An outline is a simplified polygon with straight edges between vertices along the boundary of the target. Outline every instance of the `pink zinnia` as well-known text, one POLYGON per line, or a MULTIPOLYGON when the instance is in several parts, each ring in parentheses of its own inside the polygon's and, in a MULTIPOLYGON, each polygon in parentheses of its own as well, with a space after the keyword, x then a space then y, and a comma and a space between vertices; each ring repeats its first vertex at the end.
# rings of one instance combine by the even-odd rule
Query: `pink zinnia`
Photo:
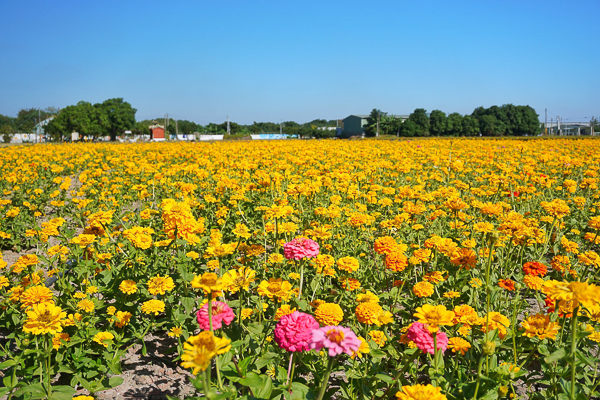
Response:
POLYGON ((328 349, 329 356, 333 357, 343 353, 351 355, 359 349, 361 342, 350 328, 347 328, 339 326, 326 326, 312 331, 312 340, 310 344, 312 349, 320 350, 324 347, 328 349))
POLYGON ((316 257, 319 253, 319 245, 314 241, 310 239, 302 238, 296 238, 289 242, 284 244, 284 255, 286 259, 290 259, 299 260, 305 258, 316 257))
POLYGON ((274 330, 274 338, 276 343, 282 348, 288 351, 295 352, 300 352, 310 350, 309 344, 311 339, 311 332, 315 329, 319 328, 319 324, 311 315, 297 311, 295 311, 291 314, 282 316, 274 330))
MULTIPOLYGON (((235 319, 235 315, 230 307, 226 303, 212 300, 211 304, 213 329, 221 329, 223 321, 227 326, 235 319)), ((208 303, 206 303, 197 311, 197 320, 201 329, 206 331, 211 329, 210 328, 208 310, 208 303)))
MULTIPOLYGON (((415 343, 420 350, 434 355, 434 341, 432 333, 427 328, 424 324, 415 321, 407 331, 407 338, 415 343)), ((444 332, 438 331, 437 333, 437 349, 443 353, 446 349, 448 344, 448 337, 444 332)))

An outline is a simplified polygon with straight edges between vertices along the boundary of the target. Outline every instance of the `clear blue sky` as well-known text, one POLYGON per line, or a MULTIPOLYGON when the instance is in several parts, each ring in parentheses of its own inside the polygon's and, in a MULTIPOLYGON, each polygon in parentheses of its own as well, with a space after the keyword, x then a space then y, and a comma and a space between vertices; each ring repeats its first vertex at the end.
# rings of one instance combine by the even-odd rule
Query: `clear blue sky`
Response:
POLYGON ((585 120, 600 115, 600 1, 362 1, 86 1, 23 1, 0 0, 0 114, 15 116, 20 108, 56 106, 61 108, 84 100, 94 103, 120 96, 137 108, 137 120, 170 114, 173 118, 193 120, 198 123, 223 122, 228 114, 232 121, 245 124, 255 121, 309 121, 316 118, 332 119, 370 112, 374 107, 393 114, 408 114, 416 108, 470 114, 475 107, 507 104, 530 105, 544 118, 544 109, 548 108, 548 118, 560 115, 565 121, 585 120))

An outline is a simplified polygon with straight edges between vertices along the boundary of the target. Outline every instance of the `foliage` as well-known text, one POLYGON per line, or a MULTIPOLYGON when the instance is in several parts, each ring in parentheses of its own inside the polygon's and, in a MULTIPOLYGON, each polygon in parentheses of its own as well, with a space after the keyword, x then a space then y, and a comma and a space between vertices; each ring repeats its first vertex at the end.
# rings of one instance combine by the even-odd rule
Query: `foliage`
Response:
POLYGON ((132 108, 130 104, 126 102, 121 98, 107 99, 102 103, 98 103, 94 105, 88 102, 81 101, 75 105, 67 106, 45 127, 45 131, 56 141, 73 132, 77 132, 82 136, 88 136, 94 139, 107 136, 112 140, 116 140, 116 135, 125 133, 125 130, 131 130, 135 128, 135 117, 136 109, 132 108))

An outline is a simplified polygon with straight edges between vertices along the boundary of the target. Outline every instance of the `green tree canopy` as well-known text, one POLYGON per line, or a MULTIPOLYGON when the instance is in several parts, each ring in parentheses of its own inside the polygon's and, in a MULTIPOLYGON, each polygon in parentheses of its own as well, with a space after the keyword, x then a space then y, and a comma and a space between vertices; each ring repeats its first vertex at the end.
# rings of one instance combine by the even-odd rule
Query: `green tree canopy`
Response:
POLYGON ((431 135, 437 136, 441 136, 445 134, 447 129, 447 117, 445 113, 439 110, 433 110, 430 114, 429 118, 430 130, 431 135))

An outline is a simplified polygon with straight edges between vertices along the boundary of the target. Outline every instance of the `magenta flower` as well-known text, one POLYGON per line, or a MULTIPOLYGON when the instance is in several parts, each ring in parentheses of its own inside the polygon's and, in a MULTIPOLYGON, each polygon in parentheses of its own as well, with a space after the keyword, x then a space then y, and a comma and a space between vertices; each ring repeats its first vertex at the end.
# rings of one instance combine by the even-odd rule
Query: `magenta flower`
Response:
POLYGON ((319 350, 324 347, 328 349, 329 356, 333 357, 343 353, 351 355, 359 349, 361 342, 350 328, 347 328, 339 326, 326 326, 312 331, 312 340, 309 346, 313 349, 319 350))
POLYGON ((290 259, 299 260, 305 258, 316 257, 319 253, 319 245, 314 241, 310 239, 302 238, 296 238, 289 242, 284 244, 284 255, 286 259, 290 259))
MULTIPOLYGON (((230 307, 226 303, 212 300, 211 304, 212 314, 213 329, 221 329, 223 321, 227 326, 235 319, 235 315, 230 307)), ((201 329, 206 331, 211 329, 210 328, 208 310, 208 303, 206 303, 197 311, 197 320, 201 329)))
POLYGON ((311 315, 297 311, 292 312, 294 313, 281 317, 274 330, 274 340, 280 347, 288 351, 295 352, 299 352, 306 351, 310 349, 311 332, 315 329, 319 328, 319 324, 311 315))
MULTIPOLYGON (((407 338, 415 343, 420 350, 434 355, 434 342, 433 335, 424 324, 415 321, 407 331, 407 338)), ((443 332, 440 331, 436 332, 437 338, 437 349, 443 353, 446 349, 448 344, 448 336, 443 332)))

